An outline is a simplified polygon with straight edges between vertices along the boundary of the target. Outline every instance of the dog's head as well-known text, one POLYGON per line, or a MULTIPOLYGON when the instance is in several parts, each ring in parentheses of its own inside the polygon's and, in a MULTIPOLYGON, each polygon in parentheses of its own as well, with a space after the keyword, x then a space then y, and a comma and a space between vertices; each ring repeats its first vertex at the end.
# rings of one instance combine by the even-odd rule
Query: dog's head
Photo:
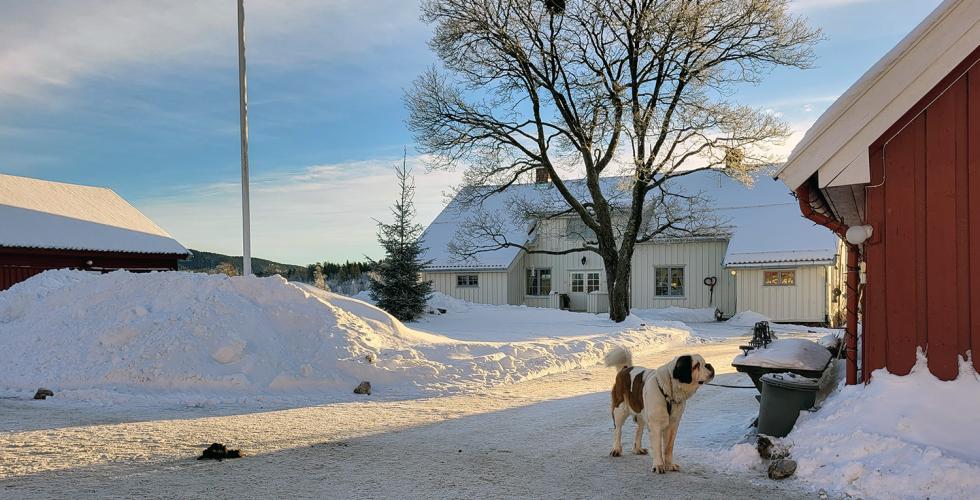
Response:
POLYGON ((676 358, 672 372, 672 377, 682 384, 691 384, 702 385, 710 381, 714 378, 715 372, 711 364, 705 362, 704 358, 697 353, 692 355, 683 355, 676 358))

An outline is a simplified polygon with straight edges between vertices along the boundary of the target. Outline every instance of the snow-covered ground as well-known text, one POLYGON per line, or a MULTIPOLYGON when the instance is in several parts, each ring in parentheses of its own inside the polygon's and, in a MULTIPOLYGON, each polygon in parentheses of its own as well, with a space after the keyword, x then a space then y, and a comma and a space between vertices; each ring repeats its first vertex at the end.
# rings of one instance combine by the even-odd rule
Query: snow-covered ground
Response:
POLYGON ((459 304, 446 315, 432 315, 409 327, 369 304, 307 286, 291 284, 278 277, 249 278, 179 272, 140 274, 117 272, 101 275, 76 271, 47 271, 0 294, 0 395, 26 395, 43 386, 56 391, 60 398, 110 403, 166 400, 195 405, 236 404, 261 405, 350 399, 350 391, 362 380, 369 380, 378 396, 400 398, 449 394, 524 380, 595 364, 614 345, 646 349, 687 341, 691 332, 681 323, 645 323, 636 317, 619 325, 599 316, 563 312, 459 304))
MULTIPOLYGON (((650 456, 608 457, 612 439, 608 393, 614 374, 609 368, 593 366, 473 393, 400 401, 365 398, 358 401, 269 411, 208 407, 157 409, 82 405, 72 401, 0 400, 0 498, 68 497, 131 498, 203 497, 238 498, 271 497, 328 498, 611 498, 634 497, 695 498, 800 498, 801 490, 793 483, 773 483, 758 473, 726 472, 710 458, 735 443, 745 432, 757 408, 752 391, 705 387, 690 402, 678 437, 677 458, 684 472, 662 476, 650 474, 650 456), (249 457, 220 463, 195 461, 194 457, 213 440, 244 449, 249 457)), ((637 355, 636 363, 656 367, 677 355, 696 349, 718 368, 720 383, 748 385, 748 378, 731 372, 729 362, 737 339, 726 342, 674 346, 637 355)))
MULTIPOLYGON (((614 344, 633 348, 638 365, 657 366, 682 353, 699 352, 717 367, 717 383, 750 386, 749 380, 730 366, 760 315, 744 314, 730 322, 710 322, 709 310, 636 311, 625 323, 615 324, 601 316, 521 307, 476 305, 437 295, 429 305, 446 311, 405 325, 367 303, 272 278, 233 278, 180 273, 95 275, 58 271, 44 274, 0 294, 0 447, 0 498, 45 497, 299 496, 304 497, 624 497, 799 498, 823 488, 832 496, 970 498, 980 493, 980 442, 949 429, 977 429, 980 397, 976 376, 942 383, 920 368, 909 378, 878 373, 869 387, 846 387, 825 402, 822 411, 803 416, 799 427, 786 439, 800 465, 798 479, 770 482, 754 449, 741 444, 758 409, 754 390, 704 387, 689 404, 677 441, 682 473, 651 477, 649 457, 607 458, 611 437, 607 394, 614 374, 597 363, 614 344), (248 458, 218 464, 192 460, 213 440, 244 449, 248 458), (377 392, 369 397, 349 394, 360 379, 371 380, 377 392), (39 385, 53 388, 57 396, 41 402, 28 399, 39 385)), ((839 331, 793 325, 772 325, 780 339, 819 339, 839 331)))
MULTIPOLYGON (((881 369, 873 373, 873 382, 865 386, 841 386, 838 391, 826 400, 819 411, 802 415, 794 431, 783 440, 799 464, 798 476, 807 487, 853 497, 900 499, 930 498, 935 499, 959 498, 972 500, 980 497, 980 382, 971 364, 963 362, 958 380, 946 382, 936 379, 928 370, 925 357, 921 355, 910 376, 895 376, 881 369)), ((755 451, 746 445, 737 445, 732 452, 736 463, 749 470, 759 470, 762 466, 755 451)))

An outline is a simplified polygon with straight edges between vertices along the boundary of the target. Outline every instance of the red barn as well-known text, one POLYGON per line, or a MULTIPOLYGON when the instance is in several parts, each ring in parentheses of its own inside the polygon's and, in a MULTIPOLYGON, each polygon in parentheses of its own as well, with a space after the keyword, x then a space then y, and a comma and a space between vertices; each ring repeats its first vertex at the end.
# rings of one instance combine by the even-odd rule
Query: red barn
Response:
POLYGON ((0 290, 5 290, 14 284, 49 269, 70 268, 104 272, 120 269, 135 271, 176 270, 178 261, 187 257, 190 252, 166 232, 110 189, 61 183, 0 174, 0 290))
POLYGON ((866 380, 875 369, 886 368, 892 373, 907 374, 915 363, 917 348, 926 352, 930 372, 945 381, 957 377, 961 358, 973 353, 973 367, 980 370, 980 64, 980 2, 973 0, 947 0, 846 92, 816 121, 777 176, 798 193, 803 214, 847 236, 863 263, 863 273, 858 273, 856 258, 849 276, 849 383, 866 380), (857 339, 857 308, 860 296, 863 324, 861 339, 857 339))

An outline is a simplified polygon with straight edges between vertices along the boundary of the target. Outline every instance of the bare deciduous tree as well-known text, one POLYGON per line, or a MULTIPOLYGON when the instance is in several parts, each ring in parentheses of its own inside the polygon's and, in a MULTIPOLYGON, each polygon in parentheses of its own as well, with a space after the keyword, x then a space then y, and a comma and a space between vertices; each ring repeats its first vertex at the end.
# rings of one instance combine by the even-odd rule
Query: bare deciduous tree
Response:
MULTIPOLYGON (((519 207, 528 218, 570 214, 577 216, 589 233, 578 250, 600 254, 607 274, 611 318, 619 322, 627 317, 631 258, 636 244, 667 234, 698 235, 704 200, 700 193, 683 193, 671 188, 670 178, 716 169, 748 183, 751 173, 774 160, 767 152, 769 145, 788 136, 788 127, 773 114, 734 103, 731 97, 738 84, 756 83, 775 66, 806 68, 812 60, 811 48, 820 35, 788 12, 786 0, 424 0, 423 19, 435 27, 431 46, 442 61, 446 71, 432 69, 419 77, 407 94, 411 128, 422 152, 430 155, 432 168, 465 167, 465 185, 493 187, 463 190, 475 201, 507 190, 538 167, 546 169, 561 202, 552 213, 537 207, 519 207), (627 185, 613 188, 601 178, 619 174, 629 177, 627 185), (584 179, 574 182, 564 177, 584 174, 584 179)), ((502 221, 482 218, 467 237, 456 242, 456 250, 463 253, 524 244, 500 239, 502 221)))

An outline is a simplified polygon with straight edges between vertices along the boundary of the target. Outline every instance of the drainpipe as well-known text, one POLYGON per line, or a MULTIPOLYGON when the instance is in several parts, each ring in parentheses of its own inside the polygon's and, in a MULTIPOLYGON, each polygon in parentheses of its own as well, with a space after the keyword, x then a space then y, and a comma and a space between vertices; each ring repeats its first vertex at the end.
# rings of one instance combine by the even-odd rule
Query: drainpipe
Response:
MULTIPOLYGON (((857 331, 858 291, 860 282, 859 253, 858 245, 847 243, 847 276, 846 286, 847 290, 847 312, 845 330, 846 375, 846 384, 851 385, 858 384, 857 371, 857 331)), ((831 230, 846 242, 846 234, 848 227, 842 223, 818 212, 813 208, 810 202, 812 196, 809 182, 805 182, 795 190, 802 214, 808 219, 831 230)))

